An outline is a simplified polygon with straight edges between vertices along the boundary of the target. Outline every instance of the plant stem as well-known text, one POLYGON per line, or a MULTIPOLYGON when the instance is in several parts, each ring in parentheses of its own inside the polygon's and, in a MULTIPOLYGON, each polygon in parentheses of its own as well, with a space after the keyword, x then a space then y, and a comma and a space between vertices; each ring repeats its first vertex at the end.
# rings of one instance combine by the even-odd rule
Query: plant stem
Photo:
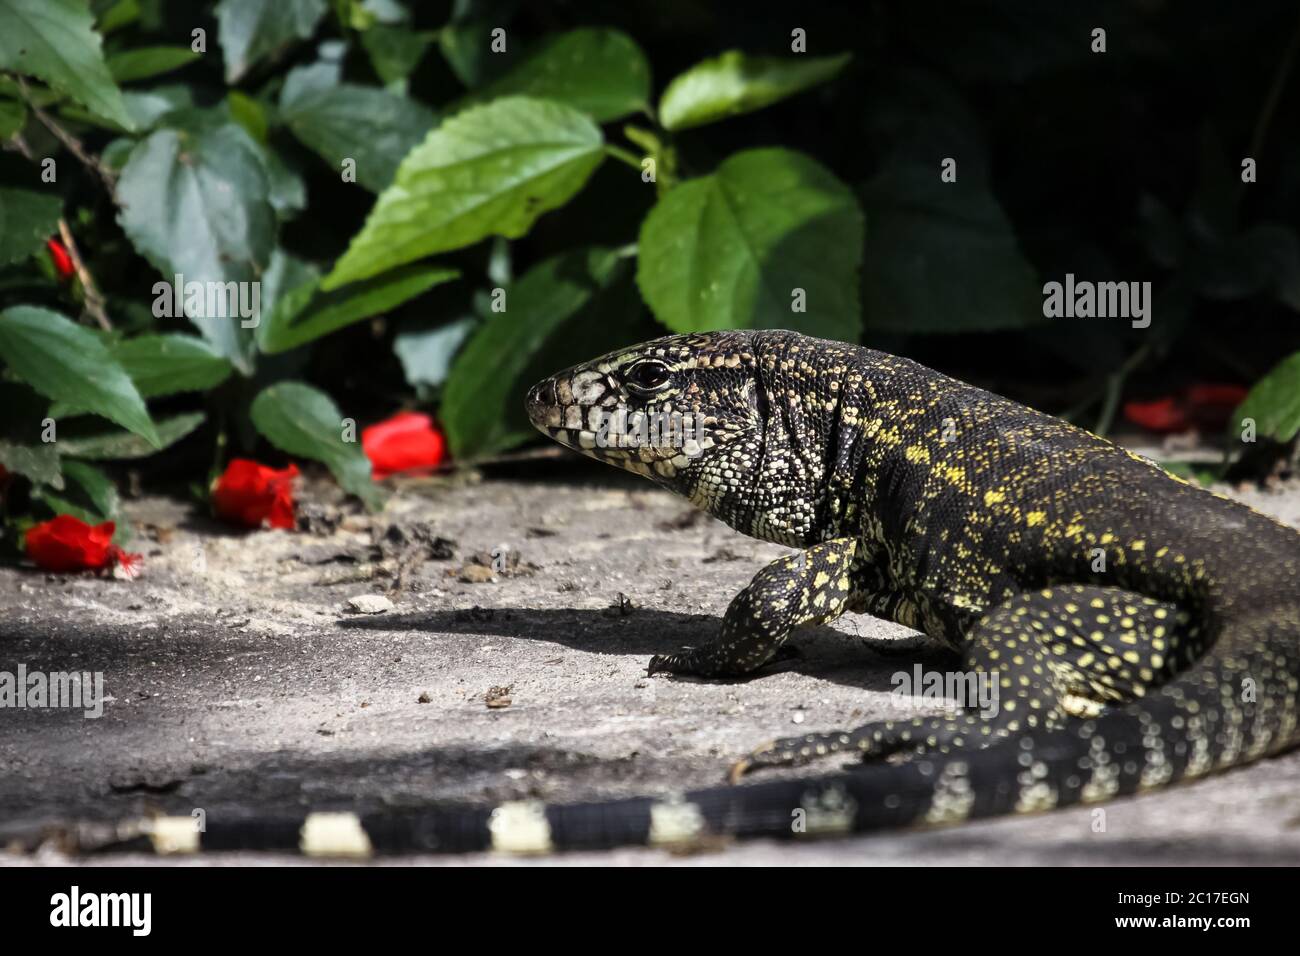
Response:
POLYGON ((642 162, 631 152, 613 144, 607 144, 605 148, 607 153, 625 163, 638 171, 642 171, 642 162))
POLYGON ((34 102, 24 79, 20 75, 17 80, 21 95, 34 116, 87 168, 98 176, 111 196, 115 193, 116 175, 104 165, 100 158, 87 152, 81 142, 34 102))
POLYGON ((104 331, 112 331, 112 326, 105 309, 105 299, 100 292, 94 279, 81 256, 66 219, 60 216, 58 224, 61 239, 71 259, 84 293, 84 308, 104 331))

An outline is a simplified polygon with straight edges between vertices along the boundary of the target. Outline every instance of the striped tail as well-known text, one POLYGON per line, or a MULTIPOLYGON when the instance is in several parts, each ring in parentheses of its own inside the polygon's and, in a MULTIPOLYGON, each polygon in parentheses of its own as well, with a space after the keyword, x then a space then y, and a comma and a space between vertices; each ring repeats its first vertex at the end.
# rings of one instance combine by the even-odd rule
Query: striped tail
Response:
POLYGON ((1300 688, 1300 644, 1294 619, 1272 612, 1229 623, 1226 639, 1187 672, 1141 701, 1055 730, 1038 730, 970 752, 876 764, 822 777, 703 789, 668 798, 643 797, 564 805, 514 801, 494 808, 434 807, 369 814, 333 813, 211 820, 200 834, 191 818, 162 818, 120 826, 81 844, 116 849, 149 846, 162 853, 226 850, 293 851, 317 856, 352 857, 404 853, 453 853, 486 850, 526 854, 635 845, 683 847, 734 837, 795 839, 916 826, 926 826, 1096 802, 1161 787, 1253 761, 1295 745, 1300 688))

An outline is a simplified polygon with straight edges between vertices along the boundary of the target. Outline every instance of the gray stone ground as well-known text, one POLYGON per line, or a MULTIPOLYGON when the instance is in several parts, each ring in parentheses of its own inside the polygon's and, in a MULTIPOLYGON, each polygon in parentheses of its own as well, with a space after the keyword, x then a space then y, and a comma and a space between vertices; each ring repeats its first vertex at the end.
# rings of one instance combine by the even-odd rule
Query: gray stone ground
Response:
MULTIPOLYGON (((747 682, 709 683, 643 676, 649 655, 707 639, 734 592, 782 549, 744 538, 666 494, 604 473, 561 481, 410 484, 381 517, 350 516, 334 534, 233 533, 179 502, 150 497, 131 503, 147 573, 135 582, 0 568, 0 670, 103 670, 109 700, 97 721, 73 711, 0 710, 0 837, 75 818, 112 819, 151 810, 215 815, 275 808, 373 808, 443 799, 585 799, 717 784, 730 761, 770 737, 850 725, 900 713, 889 676, 919 660, 943 668, 942 650, 896 626, 857 616, 798 636, 798 656, 747 682), (394 591, 402 547, 375 550, 371 535, 395 523, 409 535, 420 521, 453 541, 453 558, 409 563, 394 591), (471 555, 503 546, 520 552, 519 566, 486 582, 471 555), (345 613, 345 601, 362 594, 386 594, 396 606, 377 616, 345 613), (491 688, 508 687, 509 706, 490 708, 484 701, 491 688)), ((1300 862, 1300 751, 1216 779, 1106 806, 1104 832, 1095 832, 1092 808, 957 827, 799 845, 750 842, 688 857, 646 850, 568 856, 561 863, 678 864, 1275 864, 1300 862)), ((1300 526, 1300 487, 1243 495, 1255 506, 1300 526)), ((0 864, 65 863, 69 859, 48 846, 32 856, 0 852, 0 864)), ((452 865, 515 862, 474 856, 415 859, 452 865)), ((283 863, 297 857, 240 854, 216 862, 283 863)), ((129 856, 111 862, 153 862, 153 857, 129 856)))

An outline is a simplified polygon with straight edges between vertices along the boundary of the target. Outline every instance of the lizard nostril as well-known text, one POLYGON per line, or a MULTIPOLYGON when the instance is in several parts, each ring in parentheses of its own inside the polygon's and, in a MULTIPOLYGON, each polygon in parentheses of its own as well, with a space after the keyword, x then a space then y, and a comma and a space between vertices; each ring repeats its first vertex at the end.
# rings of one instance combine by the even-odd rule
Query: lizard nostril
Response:
POLYGON ((555 390, 553 380, 548 379, 532 387, 528 397, 529 406, 554 406, 556 402, 555 390))

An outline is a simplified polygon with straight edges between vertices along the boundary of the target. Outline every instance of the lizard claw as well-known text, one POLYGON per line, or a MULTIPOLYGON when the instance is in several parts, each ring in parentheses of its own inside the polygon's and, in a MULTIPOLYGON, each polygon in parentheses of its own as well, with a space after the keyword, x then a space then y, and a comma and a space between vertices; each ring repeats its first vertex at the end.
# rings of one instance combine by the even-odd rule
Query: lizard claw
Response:
POLYGON ((777 746, 777 741, 773 740, 765 743, 757 747, 747 756, 732 763, 727 774, 728 782, 733 785, 738 784, 745 775, 754 769, 759 755, 772 751, 777 746))
POLYGON ((680 652, 672 654, 652 656, 647 666, 647 676, 652 676, 658 673, 683 674, 693 673, 691 662, 693 648, 685 648, 680 652))

